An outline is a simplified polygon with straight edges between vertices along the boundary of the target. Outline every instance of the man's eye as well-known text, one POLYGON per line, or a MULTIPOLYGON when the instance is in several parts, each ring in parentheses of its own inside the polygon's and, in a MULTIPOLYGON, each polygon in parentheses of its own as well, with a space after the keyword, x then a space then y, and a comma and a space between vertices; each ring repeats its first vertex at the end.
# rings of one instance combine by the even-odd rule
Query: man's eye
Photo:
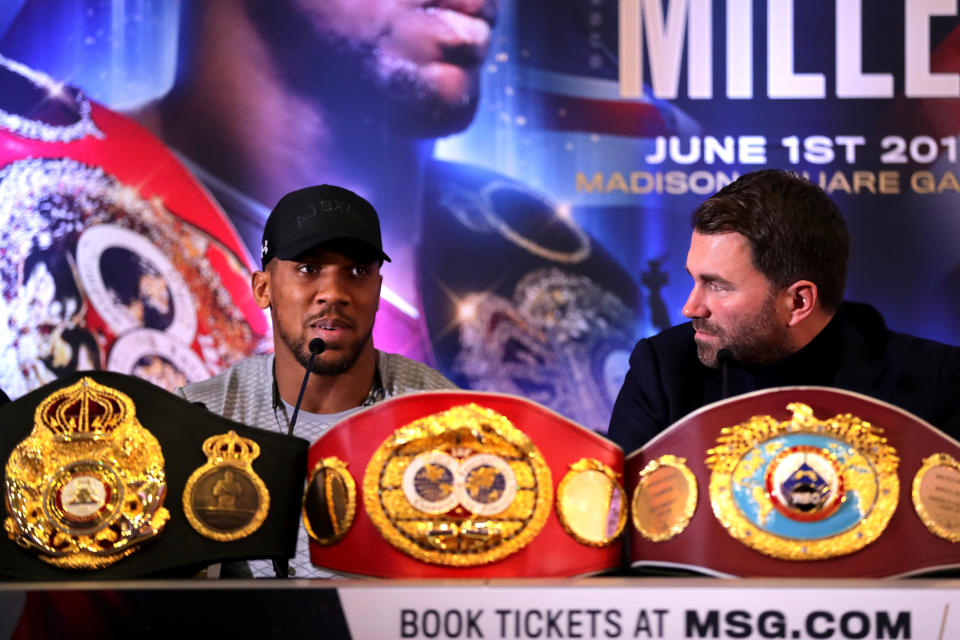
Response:
POLYGON ((727 286, 723 283, 712 281, 707 284, 708 288, 712 291, 723 291, 727 290, 727 286))
POLYGON ((354 275, 363 276, 368 275, 371 271, 370 267, 366 265, 356 265, 353 269, 354 275))
POLYGON ((315 273, 319 271, 319 266, 311 264, 302 264, 297 267, 298 272, 303 273, 315 273))

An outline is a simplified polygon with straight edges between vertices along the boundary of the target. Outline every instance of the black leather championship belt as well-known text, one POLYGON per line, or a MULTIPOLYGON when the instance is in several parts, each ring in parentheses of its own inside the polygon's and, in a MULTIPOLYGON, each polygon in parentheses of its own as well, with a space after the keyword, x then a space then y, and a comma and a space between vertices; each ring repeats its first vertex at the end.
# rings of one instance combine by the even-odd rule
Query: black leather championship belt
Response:
POLYGON ((615 444, 533 402, 507 395, 477 392, 441 391, 406 395, 382 402, 341 421, 309 448, 309 481, 304 497, 304 521, 311 538, 311 562, 343 573, 389 577, 492 577, 571 576, 600 572, 620 564, 620 535, 626 522, 626 496, 620 483, 623 455, 615 444))
POLYGON ((704 407, 680 420, 627 459, 628 490, 632 501, 631 559, 634 566, 677 566, 720 575, 798 577, 877 577, 907 575, 960 566, 960 444, 913 414, 881 401, 852 392, 820 387, 784 387, 742 395, 704 407))
POLYGON ((128 578, 155 575, 190 575, 211 563, 256 558, 286 558, 294 555, 307 442, 229 421, 137 378, 110 372, 73 373, 0 408, 0 458, 4 462, 2 484, 5 500, 4 535, 0 536, 0 577, 16 579, 46 579, 128 578))

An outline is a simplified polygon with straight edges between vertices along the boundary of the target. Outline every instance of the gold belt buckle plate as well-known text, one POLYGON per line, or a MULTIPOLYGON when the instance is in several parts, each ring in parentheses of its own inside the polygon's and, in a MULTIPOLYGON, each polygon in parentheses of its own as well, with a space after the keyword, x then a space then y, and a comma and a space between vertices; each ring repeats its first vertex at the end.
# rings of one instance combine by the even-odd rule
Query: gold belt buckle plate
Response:
POLYGON ((528 545, 547 523, 553 499, 552 480, 548 465, 532 441, 501 414, 472 403, 418 419, 396 430, 375 452, 366 469, 363 483, 364 503, 367 513, 383 537, 397 549, 425 563, 459 567, 486 565, 506 557, 528 545))
POLYGON ((86 376, 76 383, 52 393, 37 406, 32 433, 16 446, 6 464, 5 492, 8 516, 4 522, 8 536, 20 546, 35 551, 43 561, 64 569, 99 569, 112 564, 136 551, 139 545, 159 534, 170 517, 163 505, 166 489, 163 454, 156 438, 138 422, 132 398, 86 376))
POLYGON ((884 439, 881 428, 848 413, 818 420, 809 406, 796 402, 786 407, 793 412, 792 418, 781 422, 770 416, 755 416, 746 422, 722 430, 715 447, 708 451, 707 466, 712 470, 709 489, 713 513, 732 537, 763 554, 785 560, 815 560, 847 555, 865 547, 881 535, 897 508, 899 488, 897 451, 884 439))

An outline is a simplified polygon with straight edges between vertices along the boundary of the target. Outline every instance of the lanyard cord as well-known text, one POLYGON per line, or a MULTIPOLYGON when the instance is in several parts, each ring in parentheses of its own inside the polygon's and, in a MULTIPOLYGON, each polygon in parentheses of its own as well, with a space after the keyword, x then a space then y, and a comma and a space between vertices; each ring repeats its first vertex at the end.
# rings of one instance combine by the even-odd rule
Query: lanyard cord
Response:
MULTIPOLYGON (((289 421, 287 414, 286 406, 280 394, 275 371, 276 363, 275 358, 271 368, 272 382, 272 405, 277 426, 281 433, 286 433, 288 429, 289 421), (283 417, 281 421, 281 412, 283 417)), ((380 371, 379 362, 377 362, 375 369, 373 378, 370 389, 366 397, 360 406, 369 406, 386 398, 386 393, 380 371)))

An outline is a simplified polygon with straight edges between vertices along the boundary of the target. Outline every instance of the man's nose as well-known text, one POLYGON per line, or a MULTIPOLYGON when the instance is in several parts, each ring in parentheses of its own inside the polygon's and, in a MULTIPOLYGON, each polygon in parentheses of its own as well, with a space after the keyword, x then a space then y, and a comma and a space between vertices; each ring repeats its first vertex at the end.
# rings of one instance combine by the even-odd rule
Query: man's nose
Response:
POLYGON ((345 276, 339 273, 328 273, 318 280, 318 287, 315 294, 315 302, 322 304, 331 304, 344 305, 349 303, 351 298, 349 285, 345 276))
POLYGON ((688 318, 703 318, 708 316, 709 312, 703 300, 701 288, 696 284, 692 289, 682 310, 683 315, 688 318))

